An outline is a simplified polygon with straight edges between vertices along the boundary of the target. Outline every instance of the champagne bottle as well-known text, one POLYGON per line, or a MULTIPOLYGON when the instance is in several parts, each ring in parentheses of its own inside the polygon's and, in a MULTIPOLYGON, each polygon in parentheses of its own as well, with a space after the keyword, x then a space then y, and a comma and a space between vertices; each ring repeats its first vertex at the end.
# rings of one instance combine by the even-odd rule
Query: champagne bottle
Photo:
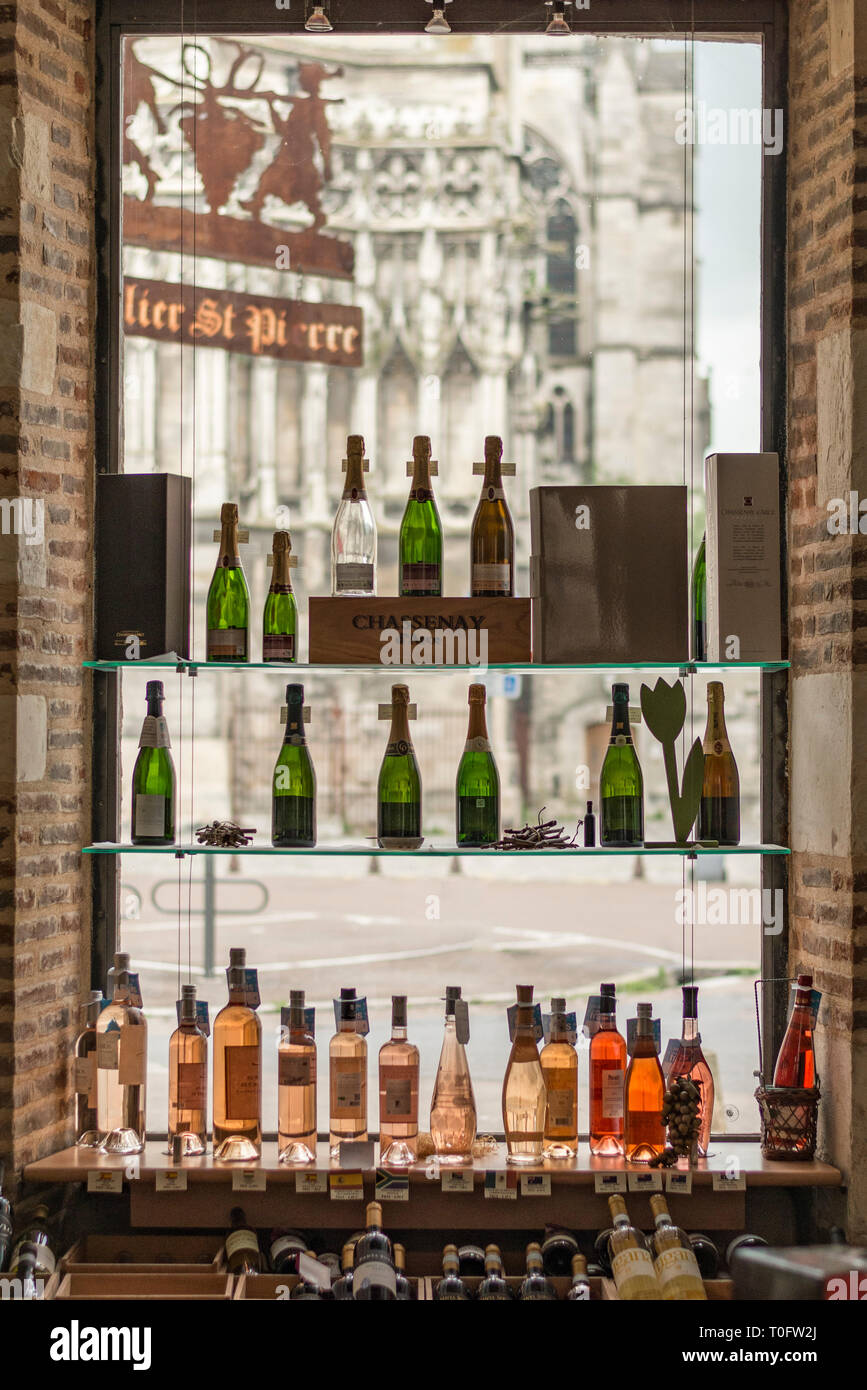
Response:
POLYGON ((685 1233, 672 1222, 665 1197, 661 1194, 653 1194, 650 1198, 650 1206, 654 1217, 655 1229, 651 1236, 651 1245, 654 1257, 654 1269, 663 1300, 670 1301, 705 1301, 707 1296, 694 1252, 685 1233))
POLYGON ((652 1018, 652 1004, 640 1002, 637 1006, 637 1026, 625 1082, 625 1134, 626 1156, 629 1161, 646 1163, 661 1154, 665 1146, 665 1132, 662 1120, 662 1110, 665 1086, 662 1070, 659 1062, 652 1018))
POLYGON ((409 691, 406 685, 393 685, 391 727, 388 742, 378 778, 378 815, 377 830, 378 844, 383 848, 417 847, 421 842, 422 791, 420 774, 409 730, 409 691))
MULTIPOLYGON (((89 994, 86 1006, 85 1027, 75 1040, 74 1055, 75 1120, 76 1146, 87 1148, 97 1148, 103 1139, 98 1129, 97 1106, 97 1035, 96 1026, 102 1006, 103 995, 101 990, 92 990, 89 994)), ((0 1257, 0 1271, 4 1267, 0 1257)))
POLYGON ((491 1244, 486 1247, 484 1254, 484 1276, 478 1288, 476 1296, 478 1301, 512 1301, 512 1292, 505 1277, 501 1253, 498 1246, 491 1244))
POLYGON ((609 1255, 612 1273, 620 1299, 627 1301, 658 1301, 661 1295, 652 1259, 643 1234, 632 1225, 622 1196, 615 1194, 607 1198, 613 1225, 609 1238, 609 1255))
POLYGON ((632 740, 629 719, 629 685, 617 683, 612 686, 613 716, 611 734, 600 777, 600 837, 602 846, 625 847, 642 845, 644 837, 643 818, 643 781, 641 769, 632 740))
POLYGON ((169 1152, 173 1154, 177 1139, 183 1158, 205 1154, 207 1146, 207 1037, 198 1025, 195 984, 183 985, 179 1023, 169 1042, 169 1091, 168 1142, 169 1152))
POLYGON ((418 1143, 419 1049, 407 1040, 407 996, 392 996, 392 1024, 390 1040, 379 1051, 379 1099, 381 1163, 390 1167, 410 1165, 416 1161, 418 1143))
POLYGON ((244 1210, 240 1207, 234 1207, 230 1214, 231 1226, 225 1241, 225 1264, 229 1273, 235 1275, 246 1274, 251 1275, 260 1273, 263 1268, 263 1260, 256 1231, 249 1225, 244 1210))
POLYGON ((368 1137, 367 1104, 367 1042, 358 1030, 358 1002, 354 988, 342 988, 340 993, 338 1027, 330 1042, 329 1051, 330 1093, 330 1156, 339 1159, 341 1141, 365 1141, 368 1137))
POLYGON ((164 690, 162 681, 149 681, 146 688, 147 710, 139 741, 139 750, 133 770, 131 838, 133 844, 158 845, 175 843, 176 778, 167 723, 163 713, 164 690))
POLYGON ((261 1101, 261 1076, 262 1060, 261 1023, 255 1009, 248 1002, 248 987, 245 948, 230 948, 227 978, 229 1000, 215 1018, 213 1030, 213 1128, 214 1158, 223 1161, 251 1161, 261 1158, 262 1142, 261 1101))
POLYGON ((430 1131, 437 1160, 442 1166, 471 1163, 477 1123, 476 1106, 464 1044, 458 1040, 456 1025, 456 1009, 461 997, 461 987, 446 987, 444 1037, 431 1101, 430 1131))
POLYGON ((459 1263, 457 1247, 453 1243, 444 1247, 442 1259, 443 1276, 436 1286, 434 1293, 435 1301, 471 1301, 471 1296, 459 1272, 459 1263))
POLYGON ((665 1071, 666 1085, 670 1085, 672 1078, 686 1077, 696 1085, 700 1093, 699 1112, 699 1130, 697 1145, 699 1155, 705 1157, 708 1151, 714 1103, 714 1080, 709 1066, 703 1054, 697 1018, 697 1000, 698 988, 694 986, 684 986, 682 991, 683 997, 683 1012, 682 1035, 677 1051, 665 1071))
POLYGON ((529 1243, 526 1249, 526 1276, 520 1287, 518 1298, 522 1301, 547 1301, 558 1300, 554 1287, 544 1273, 541 1249, 538 1243, 529 1243))
POLYGON ((813 1088, 816 1084, 816 1072, 813 1029, 814 1025, 812 999, 812 975, 799 974, 797 980, 794 1005, 776 1062, 773 1077, 773 1086, 778 1087, 813 1088))
POLYGON ((552 998, 551 1005, 549 1040, 541 1050, 540 1061, 546 1092, 546 1109, 544 1133, 543 1156, 547 1159, 575 1158, 578 1148, 577 1086, 578 1064, 575 1048, 569 1037, 566 1022, 566 1002, 564 998, 552 998))
POLYGON ((3 1193, 3 1187, 5 1176, 5 1164, 0 1158, 0 1275, 5 1270, 12 1249, 13 1215, 12 1205, 8 1197, 3 1193))
POLYGON ((443 537, 441 522, 433 494, 431 479, 431 442, 428 436, 415 436, 413 443, 413 473, 411 489, 399 532, 399 592, 401 597, 420 596, 434 597, 442 595, 443 537))
POLYGON ((414 1297, 413 1288, 406 1274, 406 1256, 405 1247, 401 1244, 395 1243, 394 1248, 395 1280, 396 1301, 413 1301, 414 1297))
POLYGON ((486 687, 480 683, 469 686, 469 719, 465 747, 458 769, 456 781, 456 841, 459 846, 481 847, 497 843, 500 833, 500 791, 498 770, 491 749, 485 720, 486 687))
POLYGON ((353 1299, 363 1301, 396 1301, 396 1273, 391 1241, 382 1229, 382 1209, 380 1203, 374 1202, 367 1205, 366 1230, 357 1242, 354 1254, 353 1299))
POLYGON ((692 634, 691 649, 693 662, 706 662, 706 608, 707 600, 706 587, 707 583, 706 564, 706 535, 703 535, 693 567, 691 587, 691 620, 692 634))
POLYGON ((364 438, 359 435, 350 435, 347 440, 347 457, 344 463, 346 475, 342 497, 333 526, 331 542, 332 590, 333 596, 371 596, 375 594, 377 543, 376 525, 366 492, 364 480, 364 438))
POLYGON ((722 682, 709 682, 707 690, 708 713, 707 724, 703 742, 704 762, 704 774, 699 815, 699 838, 716 840, 721 845, 738 845, 740 837, 739 776, 737 766, 728 738, 724 715, 724 688, 722 682))
POLYGON ((304 686, 290 683, 286 688, 286 725, 283 743, 274 768, 272 788, 272 845, 282 848, 312 848, 316 843, 316 777, 306 740, 304 722, 304 686))
POLYGON ((513 1043, 504 1079, 502 1098, 502 1108, 508 1164, 532 1164, 541 1162, 546 1109, 546 1088, 536 1040, 533 1001, 533 986, 519 986, 517 990, 517 1014, 513 1043))
POLYGON ((590 1301, 591 1291, 589 1280, 587 1276, 587 1262, 584 1254, 578 1253, 573 1256, 571 1264, 572 1282, 566 1296, 566 1301, 590 1301))
POLYGON ((278 1154, 280 1161, 287 1163, 309 1163, 315 1161, 317 1138, 317 1056, 315 1040, 307 1028, 304 991, 292 990, 290 996, 288 1027, 282 1030, 278 1053, 278 1154))
POLYGON ((249 627, 250 619, 250 597, 239 553, 238 520, 238 506, 234 503, 224 503, 221 508, 221 533, 219 558, 209 589, 207 601, 207 636, 206 659, 214 662, 245 663, 250 661, 249 627))
POLYGON ((590 1124, 589 1148, 593 1156, 621 1157, 625 1154, 624 1133, 624 1088, 627 1059, 626 1042, 616 1027, 616 1002, 614 983, 602 983, 597 1032, 592 1037, 589 1050, 590 1124))
POLYGON ((272 543, 272 565, 271 580, 264 607, 262 660, 266 663, 294 663, 297 659, 297 632, 298 620, 296 599, 291 584, 290 567, 291 539, 288 530, 274 532, 272 543))
POLYGON ((471 596, 478 597, 513 596, 515 587, 514 566, 514 527, 505 496, 502 477, 502 460, 503 446, 501 438, 489 435, 485 440, 484 476, 480 498, 471 527, 471 596))
POLYGON ((114 957, 112 1001, 100 1012, 97 1022, 97 1128, 104 1137, 99 1149, 111 1153, 131 1154, 142 1152, 145 1144, 145 1101, 147 1045, 147 1026, 144 1014, 132 998, 133 984, 129 969, 129 954, 117 953, 114 957))

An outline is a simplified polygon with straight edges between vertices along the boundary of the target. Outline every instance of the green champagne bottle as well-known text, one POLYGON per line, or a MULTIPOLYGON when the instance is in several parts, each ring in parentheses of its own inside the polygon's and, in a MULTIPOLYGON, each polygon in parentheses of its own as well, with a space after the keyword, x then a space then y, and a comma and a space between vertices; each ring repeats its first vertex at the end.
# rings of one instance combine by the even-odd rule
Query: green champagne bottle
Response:
POLYGON ((486 725, 486 690, 484 685, 474 684, 469 687, 469 719, 465 749, 459 765, 456 782, 456 841, 459 846, 478 847, 494 844, 499 840, 500 810, 500 790, 498 770, 492 753, 486 725))
POLYGON ((696 662, 706 662, 706 585, 707 581, 706 566, 706 536, 703 535, 693 568, 691 587, 691 616, 692 638, 691 644, 692 660, 696 662))
POLYGON ((413 443, 413 473, 411 490, 401 524, 399 538, 399 596, 442 596, 443 537, 441 522, 433 494, 431 480, 431 442, 428 436, 415 436, 413 443))
POLYGON ((220 554, 208 593, 207 606, 207 640, 206 657, 208 661, 237 663, 250 661, 249 638, 250 604, 249 593, 238 549, 238 506, 233 503, 224 503, 221 508, 221 529, 220 554))
POLYGON ((146 688, 147 712, 143 724, 139 744, 139 751, 133 770, 132 823, 131 839, 133 844, 157 845, 175 843, 175 829, 176 779, 167 724, 163 712, 164 690, 162 681, 149 681, 146 688))
POLYGON ((289 684, 286 688, 287 715, 284 741, 274 768, 272 790, 272 845, 281 848, 312 848, 316 843, 316 778, 304 733, 304 687, 299 684, 289 684))
POLYGON ((388 743, 379 774, 377 830, 378 844, 383 848, 415 848, 421 843, 421 814, 422 798, 421 779, 409 731, 409 691, 406 685, 394 685, 392 689, 391 726, 388 743))
POLYGON ((291 539, 288 531, 278 531, 273 534, 272 549, 272 569, 271 582, 264 608, 262 662, 295 662, 297 658, 297 606, 291 583, 290 572, 291 539))
POLYGON ((704 775, 699 815, 699 838, 715 840, 721 845, 738 845, 740 837, 739 773, 728 737, 724 714, 724 685, 720 682, 714 681, 709 683, 707 690, 708 716, 703 742, 704 762, 704 775))
POLYGON ((643 844, 643 777, 632 740, 629 719, 629 686, 617 683, 612 686, 613 714, 611 734, 600 777, 600 843, 609 846, 639 846, 643 844))

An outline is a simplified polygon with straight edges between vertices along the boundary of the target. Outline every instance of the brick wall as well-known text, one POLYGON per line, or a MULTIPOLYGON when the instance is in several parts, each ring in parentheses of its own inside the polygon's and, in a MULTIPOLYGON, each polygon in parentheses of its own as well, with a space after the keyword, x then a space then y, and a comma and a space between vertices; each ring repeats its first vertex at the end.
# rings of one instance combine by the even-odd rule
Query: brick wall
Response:
POLYGON ((825 1095, 821 1113, 821 1142, 826 1155, 842 1166, 849 1182, 849 1228, 852 1238, 867 1238, 867 535, 829 534, 829 502, 855 489, 867 499, 867 7, 861 0, 792 0, 790 11, 790 105, 788 154, 789 274, 788 284, 790 625, 793 665, 791 688, 791 822, 792 830, 790 966, 811 969, 824 996, 819 1043, 825 1095))
POLYGON ((71 1044, 79 1023, 78 1002, 89 973, 89 886, 79 847, 89 839, 89 707, 81 661, 89 648, 93 426, 93 49, 91 0, 23 0, 0 4, 0 498, 26 497, 44 503, 44 540, 33 516, 32 536, 0 535, 0 1150, 16 1167, 70 1141, 69 1073, 71 1044))

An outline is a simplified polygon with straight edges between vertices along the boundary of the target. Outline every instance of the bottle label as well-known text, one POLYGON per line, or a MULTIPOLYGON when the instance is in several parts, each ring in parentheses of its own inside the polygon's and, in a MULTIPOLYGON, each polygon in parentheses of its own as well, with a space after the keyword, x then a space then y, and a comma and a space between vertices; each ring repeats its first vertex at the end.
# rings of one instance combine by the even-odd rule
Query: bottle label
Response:
POLYGON ((88 1096, 88 1105, 92 1106, 96 1104, 96 1054, 95 1050, 84 1057, 75 1057, 74 1062, 74 1085, 75 1093, 88 1096))
POLYGON ((274 661, 295 662, 296 640, 294 634, 263 634, 263 661, 274 661))
POLYGON ((118 1070, 118 1064, 121 1033, 119 1028, 113 1028, 112 1030, 97 1034, 97 1044, 96 1048, 97 1068, 101 1070, 118 1070))
POLYGON ((315 1081, 315 1057, 309 1053, 297 1053, 282 1051, 278 1053, 278 1084, 282 1086, 306 1086, 315 1081))
MULTIPOLYGON (((285 746, 298 747, 307 745, 303 727, 299 729, 297 725, 291 724, 287 728, 283 742, 285 746)), ((291 785, 290 780, 286 773, 290 771, 278 762, 275 769, 274 782, 274 794, 278 794, 283 791, 286 785, 291 785)))
POLYGON ((363 1086, 364 1074, 357 1059, 336 1059, 332 1061, 331 1082, 331 1114, 334 1119, 354 1118, 361 1115, 363 1102, 363 1086))
POLYGON ((576 1096, 573 1088, 550 1089, 550 1085, 547 1092, 548 1124, 552 1128, 572 1130, 576 1126, 575 1107, 576 1096))
POLYGON ((225 1046, 226 1110, 234 1121, 259 1119, 260 1107, 260 1048, 255 1044, 242 1045, 229 1045, 225 1046))
POLYGON ((472 567, 472 586, 475 591, 481 589, 509 595, 511 587, 511 567, 509 563, 497 564, 488 564, 474 563, 472 567))
POLYGON ((177 1108, 184 1110, 205 1110, 207 1103, 207 1069, 205 1063, 195 1062, 178 1062, 177 1067, 177 1108))
POLYGON ((483 486, 482 499, 490 501, 501 500, 505 500, 505 492, 503 488, 500 484, 483 486))
POLYGON ((335 566, 335 587, 338 594, 351 591, 363 591, 372 593, 374 585, 374 567, 372 563, 359 563, 337 562, 335 566))
POLYGON ((120 1031, 120 1039, 118 1069, 118 1081, 121 1085, 138 1086, 145 1084, 146 1073, 147 1031, 146 1026, 129 1024, 120 1031))
POLYGON ((611 736, 610 744, 617 747, 626 746, 631 744, 631 737, 623 734, 617 734, 611 736))
MULTIPOLYGON (((472 752, 491 752, 490 740, 486 737, 475 737, 466 739, 465 747, 465 751, 472 752)), ((483 799, 478 803, 482 808, 485 804, 483 799)))
POLYGON ((135 836, 144 836, 163 837, 166 833, 166 797, 161 794, 144 794, 138 793, 135 797, 135 836))
POLYGON ((270 1256, 272 1264, 276 1265, 281 1256, 287 1254, 301 1254, 306 1253, 307 1245, 296 1235, 288 1234, 276 1238, 270 1248, 270 1256))
POLYGON ((247 629, 227 628, 208 631, 207 642, 207 659, 246 660, 247 654, 247 629))
POLYGON ((635 1297, 639 1291, 658 1290, 652 1259, 648 1251, 637 1247, 631 1247, 616 1254, 612 1260, 612 1271, 617 1289, 624 1298, 635 1297))
POLYGON ((411 591, 416 593, 437 595, 441 586, 441 568, 439 564, 422 562, 405 563, 401 566, 401 588, 404 593, 411 591))
POLYGON ((602 1105, 602 1122, 623 1120, 624 1112, 624 1088, 625 1074, 622 1069, 614 1067, 606 1067, 603 1073, 601 1081, 602 1105))
POLYGON ((376 1252, 363 1259, 355 1268, 353 1282, 353 1291, 357 1290, 365 1285, 389 1289, 392 1293, 396 1292, 396 1277, 394 1269, 385 1253, 376 1252))
POLYGON ((237 1251, 250 1250, 260 1254, 258 1241, 254 1232, 247 1229, 234 1230, 226 1236, 225 1249, 227 1257, 232 1257, 237 1251))
POLYGON ((687 1297, 690 1290, 695 1290, 698 1297, 704 1297, 704 1288, 694 1252, 678 1246, 662 1251, 656 1258, 654 1267, 664 1297, 670 1299, 687 1297))
POLYGON ((407 740, 402 739, 389 742, 386 748, 386 756, 406 756, 412 749, 412 744, 407 740))
POLYGON ((144 720, 139 741, 139 748, 170 748, 171 744, 166 717, 147 715, 144 720))
POLYGON ((413 1077, 407 1074, 407 1068, 388 1066, 383 1066, 380 1070, 380 1085, 382 1100, 381 1120, 388 1120, 406 1123, 411 1123, 418 1119, 413 1104, 413 1077))

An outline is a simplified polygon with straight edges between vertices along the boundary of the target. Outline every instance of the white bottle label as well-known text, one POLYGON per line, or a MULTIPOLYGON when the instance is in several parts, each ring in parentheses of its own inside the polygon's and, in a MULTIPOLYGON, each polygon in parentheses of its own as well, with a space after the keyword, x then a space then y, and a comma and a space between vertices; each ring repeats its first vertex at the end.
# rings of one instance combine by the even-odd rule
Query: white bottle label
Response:
MULTIPOLYGON (((498 564, 487 564, 477 563, 472 565, 472 588, 477 589, 493 590, 508 596, 511 584, 511 567, 508 563, 498 564)), ((500 491, 499 496, 504 495, 500 491)))
POLYGON ((353 1289, 359 1289, 365 1285, 371 1285, 389 1289, 393 1294, 396 1290, 396 1281, 395 1270, 384 1258, 376 1256, 362 1261, 355 1269, 353 1279, 353 1289))
POLYGON ((247 656, 247 629, 226 628, 208 631, 207 642, 207 660, 219 659, 245 661, 247 656))
POLYGON ((474 752, 491 752, 490 740, 486 737, 473 737, 466 740, 465 747, 465 751, 474 752))
POLYGON ((681 1297, 684 1290, 692 1286, 703 1291, 703 1284, 699 1268, 693 1251, 679 1246, 662 1251, 655 1261, 655 1271, 664 1296, 670 1298, 681 1297))
POLYGON ((337 562, 335 566, 335 586, 337 593, 352 591, 364 591, 372 594, 374 585, 374 567, 372 563, 361 563, 337 562))
POLYGON ((624 1072, 620 1069, 610 1068, 605 1071, 602 1078, 602 1110, 603 1120, 619 1120, 623 1118, 624 1112, 624 1072))
POLYGON ((649 1251, 637 1247, 633 1247, 617 1253, 612 1260, 612 1271, 618 1290, 628 1298, 632 1288, 637 1286, 652 1287, 656 1285, 656 1280, 653 1263, 649 1251))
POLYGON ((84 1057, 75 1057, 74 1062, 74 1089, 77 1094, 87 1095, 89 1104, 96 1103, 93 1098, 96 1068, 96 1052, 94 1051, 84 1057))
POLYGON ((120 1029, 108 1031, 98 1034, 96 1051, 97 1065, 98 1070, 117 1070, 120 1044, 120 1029))
POLYGON ((251 1250, 259 1253, 258 1242, 254 1232, 247 1229, 233 1230, 227 1237, 225 1243, 226 1256, 231 1256, 239 1250, 251 1250))
POLYGON ((139 742, 139 748, 170 748, 171 744, 166 717, 147 715, 144 720, 139 742))
POLYGON ((362 1102, 362 1070, 342 1070, 337 1072, 335 1088, 335 1101, 339 1110, 360 1111, 362 1102))
POLYGON ((121 1085, 139 1086, 144 1084, 146 1075, 147 1027, 141 1024, 128 1024, 121 1030, 118 1066, 118 1080, 121 1085))
POLYGON ((164 836, 166 831, 165 820, 165 796, 161 794, 136 794, 135 801, 135 836, 149 836, 160 837, 164 836))

